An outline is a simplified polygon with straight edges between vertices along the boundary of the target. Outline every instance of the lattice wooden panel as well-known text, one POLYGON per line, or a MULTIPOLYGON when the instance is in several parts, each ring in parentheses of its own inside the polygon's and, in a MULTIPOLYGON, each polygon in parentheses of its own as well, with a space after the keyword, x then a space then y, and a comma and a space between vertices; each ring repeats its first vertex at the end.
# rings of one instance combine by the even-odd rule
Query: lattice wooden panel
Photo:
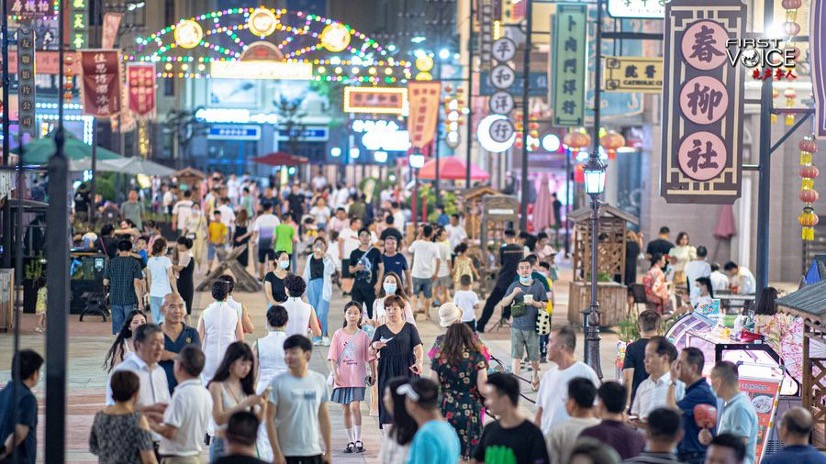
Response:
POLYGON ((803 375, 801 393, 803 406, 810 411, 814 419, 814 429, 812 435, 813 445, 819 448, 826 447, 826 359, 820 358, 811 358, 810 353, 811 340, 816 340, 822 343, 826 343, 826 330, 817 322, 804 319, 803 362, 803 375))
MULTIPOLYGON (((599 224, 598 267, 598 274, 607 273, 612 277, 616 275, 624 276, 626 245, 625 237, 626 231, 626 220, 612 217, 601 217, 599 224)), ((591 233, 590 220, 584 220, 575 225, 575 248, 573 257, 574 265, 574 276, 577 281, 587 279, 590 268, 591 254, 591 233)))

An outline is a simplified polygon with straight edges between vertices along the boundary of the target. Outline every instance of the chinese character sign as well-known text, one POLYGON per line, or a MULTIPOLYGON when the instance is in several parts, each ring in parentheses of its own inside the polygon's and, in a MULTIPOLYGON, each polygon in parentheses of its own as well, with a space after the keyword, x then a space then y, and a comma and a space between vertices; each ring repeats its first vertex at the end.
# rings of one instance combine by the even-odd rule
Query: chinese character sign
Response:
POLYGON ((739 0, 721 0, 712 4, 702 0, 674 0, 666 4, 663 93, 661 193, 668 203, 708 203, 729 204, 739 198, 741 189, 744 87, 745 67, 732 66, 727 59, 727 42, 730 37, 739 37, 745 32, 746 6, 739 0))
POLYGON ((391 114, 402 115, 407 106, 407 97, 408 90, 403 87, 378 87, 368 88, 349 86, 344 88, 344 112, 351 113, 391 114))
POLYGON ((155 64, 143 63, 131 63, 127 68, 128 107, 138 118, 146 116, 154 112, 156 104, 155 64))
POLYGON ((18 103, 18 119, 21 132, 27 133, 33 137, 37 135, 35 119, 35 34, 33 28, 26 29, 21 27, 18 31, 17 35, 18 47, 18 78, 19 82, 18 91, 19 96, 18 103))
POLYGON ((553 112, 553 125, 561 127, 580 126, 585 123, 585 82, 583 78, 586 70, 586 56, 587 4, 559 4, 553 20, 553 49, 552 66, 554 81, 552 88, 553 112))
POLYGON ((81 90, 84 114, 99 117, 110 117, 120 112, 121 104, 120 58, 118 50, 82 50, 81 55, 81 65, 83 77, 81 90))
POLYGON ((661 93, 663 82, 663 59, 657 58, 618 56, 604 56, 604 71, 603 92, 626 92, 661 93))
POLYGON ((69 48, 79 50, 88 46, 88 17, 89 7, 88 2, 91 0, 69 0, 71 8, 69 18, 70 41, 69 48))
POLYGON ((815 136, 821 139, 826 138, 826 0, 812 0, 810 11, 809 50, 811 65, 811 73, 815 102, 815 136))
POLYGON ((440 103, 441 87, 439 82, 418 82, 408 82, 408 96, 410 109, 408 119, 408 130, 412 146, 424 152, 427 147, 432 143, 435 137, 437 121, 440 103))
POLYGON ((491 0, 479 0, 479 7, 478 17, 479 29, 479 44, 480 66, 482 71, 486 71, 490 69, 492 51, 493 37, 493 6, 491 0))
POLYGON ((29 19, 40 18, 47 16, 51 16, 55 14, 55 0, 6 0, 9 14, 29 19))

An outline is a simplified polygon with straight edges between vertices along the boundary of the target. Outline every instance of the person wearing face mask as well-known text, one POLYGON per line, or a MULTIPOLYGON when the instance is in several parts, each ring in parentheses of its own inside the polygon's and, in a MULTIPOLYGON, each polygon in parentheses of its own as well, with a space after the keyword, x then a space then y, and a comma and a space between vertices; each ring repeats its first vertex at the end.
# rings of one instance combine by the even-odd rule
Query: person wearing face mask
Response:
POLYGON ((401 283, 401 279, 399 275, 393 272, 387 272, 384 276, 379 294, 374 303, 373 308, 373 313, 374 319, 370 320, 365 308, 363 315, 366 324, 371 324, 374 328, 386 323, 386 316, 385 299, 391 295, 397 295, 404 299, 403 317, 405 321, 416 326, 415 316, 409 302, 407 293, 401 283))
MULTIPOLYGON (((716 396, 723 401, 723 406, 719 414, 718 426, 716 431, 718 436, 728 434, 734 435, 745 443, 746 452, 743 464, 754 464, 756 449, 758 429, 758 422, 755 409, 748 395, 740 390, 738 368, 736 364, 727 361, 723 361, 716 364, 710 373, 711 386, 716 396)), ((709 429, 702 429, 698 437, 700 443, 707 446, 711 444, 714 436, 709 429)), ((708 454, 713 454, 710 448, 708 454)))
POLYGON ((275 252, 276 260, 272 262, 273 269, 266 274, 264 281, 264 286, 265 294, 267 299, 268 305, 275 305, 283 303, 287 300, 287 295, 285 291, 285 281, 289 275, 290 261, 289 255, 284 251, 275 252))
POLYGON ((511 331, 511 342, 512 372, 518 376, 521 372, 521 360, 526 350, 534 375, 532 383, 534 390, 539 386, 539 365, 540 357, 539 336, 536 330, 536 322, 539 310, 545 310, 547 303, 547 290, 538 279, 532 277, 532 265, 530 259, 524 258, 517 264, 518 281, 511 284, 500 303, 501 307, 509 307, 513 320, 511 331))
POLYGON ((320 321, 322 336, 313 340, 315 345, 329 346, 330 340, 328 333, 328 320, 330 301, 332 297, 332 277, 336 271, 335 262, 327 252, 327 243, 323 237, 317 237, 313 243, 313 253, 306 261, 303 273, 303 279, 308 283, 307 287, 308 303, 315 309, 320 321))

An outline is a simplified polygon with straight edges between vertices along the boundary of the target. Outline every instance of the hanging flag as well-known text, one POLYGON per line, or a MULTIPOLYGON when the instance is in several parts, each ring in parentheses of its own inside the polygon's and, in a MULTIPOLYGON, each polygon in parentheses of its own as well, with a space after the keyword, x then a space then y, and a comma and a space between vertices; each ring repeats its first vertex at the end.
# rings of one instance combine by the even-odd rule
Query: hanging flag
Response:
POLYGON ((127 68, 128 108, 139 118, 144 117, 154 112, 156 107, 156 102, 155 65, 150 63, 130 63, 127 68))
POLYGON ((408 83, 408 97, 410 108, 408 119, 408 129, 411 143, 413 148, 425 152, 435 138, 438 115, 440 104, 441 86, 440 82, 430 82, 417 81, 408 83))
POLYGON ((19 106, 18 119, 21 132, 29 134, 32 138, 37 137, 35 110, 35 33, 33 29, 21 27, 18 31, 17 37, 18 45, 18 82, 19 106))
POLYGON ((83 75, 81 90, 83 106, 83 114, 98 117, 110 117, 120 112, 121 104, 120 53, 116 50, 81 50, 81 67, 83 75))
POLYGON ((102 43, 101 48, 106 49, 114 48, 114 45, 123 15, 122 13, 107 13, 104 14, 103 22, 102 43))
POLYGON ((815 105, 815 136, 820 139, 826 139, 826 44, 826 12, 826 0, 812 0, 810 10, 809 51, 811 63, 811 75, 815 105))

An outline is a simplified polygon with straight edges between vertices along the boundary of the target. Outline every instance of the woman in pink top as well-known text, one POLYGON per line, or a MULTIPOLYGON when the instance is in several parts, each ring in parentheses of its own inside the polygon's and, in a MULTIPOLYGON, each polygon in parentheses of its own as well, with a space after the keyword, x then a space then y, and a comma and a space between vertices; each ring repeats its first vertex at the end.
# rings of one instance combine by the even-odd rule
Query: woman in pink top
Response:
POLYGON ((375 356, 369 352, 370 338, 361 328, 362 318, 362 309, 359 303, 350 301, 344 308, 345 316, 345 324, 343 328, 336 331, 332 339, 328 356, 333 378, 333 391, 331 397, 331 401, 342 405, 344 413, 344 422, 348 437, 348 443, 344 453, 364 453, 364 448, 361 438, 361 429, 362 421, 360 407, 360 402, 364 400, 366 387, 365 374, 369 365, 370 369, 369 384, 376 378, 375 356))

